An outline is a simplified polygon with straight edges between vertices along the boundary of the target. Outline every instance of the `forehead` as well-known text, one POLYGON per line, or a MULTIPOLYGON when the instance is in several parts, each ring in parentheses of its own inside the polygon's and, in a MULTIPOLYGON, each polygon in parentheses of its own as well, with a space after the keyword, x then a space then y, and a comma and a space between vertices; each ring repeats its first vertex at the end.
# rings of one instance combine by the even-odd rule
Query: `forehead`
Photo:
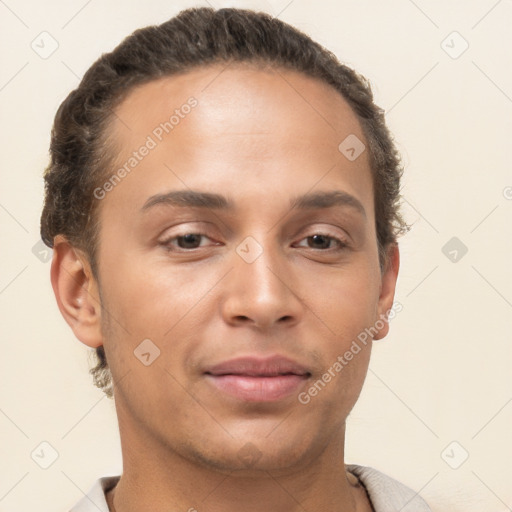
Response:
POLYGON ((283 188, 287 179, 289 190, 298 196, 300 184, 311 186, 313 181, 328 174, 323 181, 324 188, 340 188, 333 176, 348 178, 345 189, 358 189, 361 200, 371 201, 373 195, 367 150, 354 161, 350 161, 340 152, 339 145, 350 136, 365 141, 359 121, 344 98, 330 85, 295 71, 257 67, 251 64, 230 63, 210 65, 145 83, 132 90, 116 109, 109 135, 116 148, 116 168, 124 165, 131 175, 109 195, 108 203, 122 194, 130 203, 139 205, 150 195, 171 188, 218 188, 228 184, 239 185, 238 190, 263 191, 262 186, 283 188), (152 147, 143 158, 135 162, 134 152, 149 142, 152 147), (125 165, 132 159, 133 171, 125 165))
POLYGON ((279 68, 265 68, 249 63, 231 63, 227 64, 215 64, 190 70, 184 73, 160 78, 138 86, 132 90, 116 109, 110 136, 122 147, 132 148, 140 142, 140 137, 152 133, 161 123, 170 122, 180 124, 180 130, 173 130, 172 137, 177 138, 184 127, 192 129, 206 139, 217 136, 242 135, 272 135, 281 143, 286 139, 295 146, 309 140, 336 148, 347 135, 354 134, 363 141, 364 137, 358 119, 344 98, 332 86, 298 72, 279 68), (194 97, 198 104, 190 116, 181 112, 194 97), (284 134, 280 129, 287 125, 289 129, 284 134), (172 114, 177 114, 179 118, 172 119, 172 114))

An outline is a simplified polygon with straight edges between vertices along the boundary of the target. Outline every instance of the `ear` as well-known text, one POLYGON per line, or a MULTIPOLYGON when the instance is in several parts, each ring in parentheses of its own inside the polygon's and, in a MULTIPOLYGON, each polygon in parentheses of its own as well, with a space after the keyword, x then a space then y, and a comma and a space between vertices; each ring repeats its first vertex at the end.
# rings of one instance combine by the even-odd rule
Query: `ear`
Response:
POLYGON ((392 308, 395 293, 396 285, 400 263, 400 260, 398 244, 392 243, 386 249, 386 262, 385 267, 381 275, 381 288, 377 310, 378 316, 376 323, 380 320, 379 324, 383 322, 384 325, 375 336, 373 340, 378 340, 383 338, 389 333, 389 321, 387 320, 388 312, 392 308))
POLYGON ((88 346, 94 348, 103 345, 103 340, 101 332, 101 306, 98 285, 92 273, 87 257, 79 250, 73 247, 63 235, 57 235, 54 240, 53 255, 51 270, 51 282, 60 312, 79 340, 88 346))

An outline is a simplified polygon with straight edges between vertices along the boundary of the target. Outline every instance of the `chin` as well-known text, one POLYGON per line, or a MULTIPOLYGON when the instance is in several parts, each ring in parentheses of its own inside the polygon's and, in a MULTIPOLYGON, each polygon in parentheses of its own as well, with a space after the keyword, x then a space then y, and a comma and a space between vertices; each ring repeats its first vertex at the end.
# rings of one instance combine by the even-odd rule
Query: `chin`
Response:
POLYGON ((272 434, 268 435, 268 428, 264 435, 257 436, 253 435, 227 439, 218 440, 217 444, 212 438, 208 442, 208 446, 204 447, 196 446, 188 448, 189 454, 194 461, 208 468, 242 477, 247 477, 259 475, 263 472, 270 472, 274 475, 292 473, 298 468, 302 467, 323 451, 323 443, 313 439, 306 439, 301 435, 293 436, 288 429, 283 429, 282 436, 272 434))

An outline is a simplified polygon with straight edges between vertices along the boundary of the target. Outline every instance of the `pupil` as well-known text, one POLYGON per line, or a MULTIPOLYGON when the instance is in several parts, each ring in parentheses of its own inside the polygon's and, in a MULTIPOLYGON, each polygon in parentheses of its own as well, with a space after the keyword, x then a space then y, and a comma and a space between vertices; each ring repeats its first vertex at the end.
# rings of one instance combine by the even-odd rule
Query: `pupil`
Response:
POLYGON ((314 242, 320 240, 320 242, 324 241, 324 243, 320 245, 322 245, 322 247, 327 248, 329 247, 329 240, 328 238, 323 236, 324 235, 313 235, 313 236, 309 238, 312 239, 314 242))
POLYGON ((192 244, 194 247, 199 238, 199 234, 186 234, 186 235, 179 237, 179 241, 183 241, 186 243, 179 243, 180 247, 185 248, 192 248, 188 245, 192 244), (185 245, 185 247, 182 246, 185 245))

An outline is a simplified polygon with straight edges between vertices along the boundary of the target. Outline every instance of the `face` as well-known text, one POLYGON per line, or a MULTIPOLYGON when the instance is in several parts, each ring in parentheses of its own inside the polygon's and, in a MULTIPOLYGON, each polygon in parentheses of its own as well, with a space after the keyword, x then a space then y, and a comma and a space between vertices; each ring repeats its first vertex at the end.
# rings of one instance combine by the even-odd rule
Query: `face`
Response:
MULTIPOLYGON (((118 149, 118 163, 97 191, 101 229, 97 258, 102 305, 103 342, 115 384, 115 397, 122 437, 159 454, 173 453, 194 462, 221 469, 263 469, 284 470, 303 463, 339 443, 347 417, 360 392, 367 371, 372 341, 354 343, 366 329, 375 325, 392 305, 396 272, 380 273, 368 151, 353 160, 337 148, 349 135, 365 141, 357 119, 341 96, 327 85, 290 71, 266 71, 247 66, 213 66, 145 84, 133 90, 117 109, 110 136, 118 149)), ((387 327, 381 327, 377 338, 385 335, 387 327)))

